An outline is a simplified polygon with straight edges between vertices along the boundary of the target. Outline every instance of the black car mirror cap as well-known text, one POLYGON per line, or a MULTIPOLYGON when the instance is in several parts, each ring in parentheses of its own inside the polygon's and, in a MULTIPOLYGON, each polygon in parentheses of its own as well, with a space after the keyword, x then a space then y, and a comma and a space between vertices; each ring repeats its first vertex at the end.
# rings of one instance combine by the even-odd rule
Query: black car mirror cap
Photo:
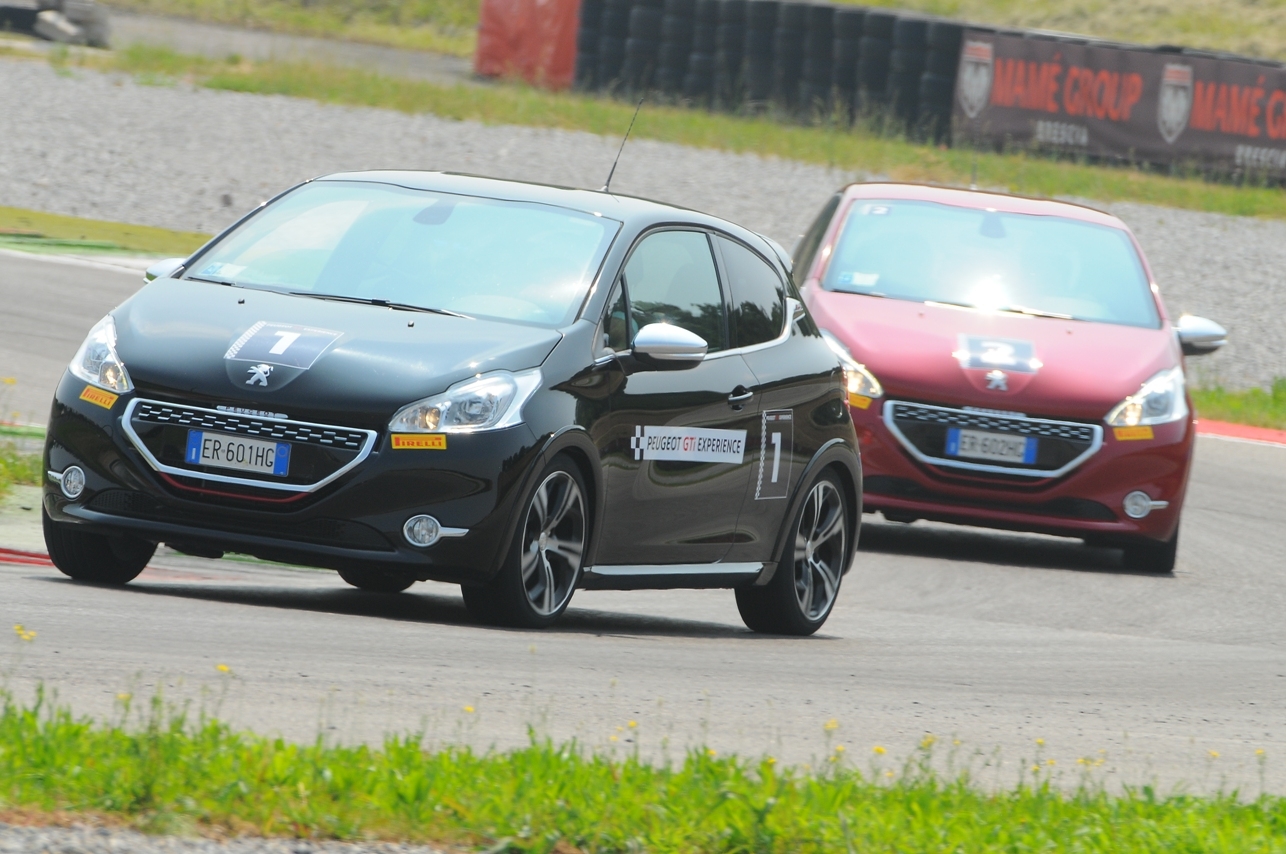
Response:
POLYGON ((1174 326, 1182 351, 1187 356, 1197 356, 1213 353, 1227 343, 1227 331, 1219 324, 1207 318, 1189 315, 1182 315, 1174 326))
POLYGON ((145 282, 150 282, 160 278, 168 278, 173 276, 177 272, 183 268, 186 262, 187 258, 169 258, 157 262, 148 267, 144 274, 145 282))
POLYGON ((708 351, 708 344, 704 339, 690 331, 668 323, 653 323, 643 327, 636 333, 632 351, 634 356, 641 361, 661 369, 682 369, 695 366, 703 360, 708 351))

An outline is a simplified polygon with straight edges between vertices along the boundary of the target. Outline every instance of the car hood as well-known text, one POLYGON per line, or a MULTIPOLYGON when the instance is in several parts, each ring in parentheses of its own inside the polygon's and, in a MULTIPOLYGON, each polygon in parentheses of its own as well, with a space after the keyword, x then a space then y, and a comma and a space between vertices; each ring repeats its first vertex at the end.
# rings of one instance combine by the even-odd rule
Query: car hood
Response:
POLYGON ((540 327, 314 299, 185 280, 160 279, 150 283, 113 312, 117 330, 117 351, 141 394, 153 391, 175 394, 196 402, 228 404, 300 418, 334 412, 345 424, 370 419, 383 422, 402 405, 439 392, 472 375, 500 369, 516 371, 541 365, 561 336, 558 331, 540 327))
POLYGON ((883 384, 887 397, 956 406, 971 406, 1090 421, 1103 419, 1109 410, 1157 372, 1182 363, 1177 341, 1169 326, 1157 329, 989 312, 901 300, 827 292, 815 287, 809 289, 809 307, 819 325, 835 334, 883 384), (988 377, 996 370, 1006 375, 1000 381, 988 377))

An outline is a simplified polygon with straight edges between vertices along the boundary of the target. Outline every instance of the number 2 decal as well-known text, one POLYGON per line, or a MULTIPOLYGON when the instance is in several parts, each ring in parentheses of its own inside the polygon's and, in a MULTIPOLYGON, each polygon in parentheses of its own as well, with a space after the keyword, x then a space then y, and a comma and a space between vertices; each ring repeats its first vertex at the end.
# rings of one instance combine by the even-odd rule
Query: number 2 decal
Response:
POLYGON ((793 410, 766 410, 762 413, 761 434, 761 449, 755 499, 759 500, 784 498, 788 496, 793 454, 793 410))

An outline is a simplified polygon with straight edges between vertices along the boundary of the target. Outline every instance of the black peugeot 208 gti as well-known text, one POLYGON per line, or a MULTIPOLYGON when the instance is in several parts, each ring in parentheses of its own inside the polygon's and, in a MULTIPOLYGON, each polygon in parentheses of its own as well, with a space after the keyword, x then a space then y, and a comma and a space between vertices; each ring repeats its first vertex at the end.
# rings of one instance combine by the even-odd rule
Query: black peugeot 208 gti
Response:
POLYGON ((91 329, 56 390, 45 451, 44 532, 53 563, 75 580, 122 585, 142 572, 160 542, 187 554, 217 558, 227 551, 335 570, 363 590, 396 593, 420 579, 458 583, 470 612, 488 622, 539 628, 560 617, 575 589, 732 588, 747 626, 760 631, 809 635, 827 619, 855 552, 862 499, 860 465, 846 399, 847 372, 801 305, 782 252, 761 236, 714 217, 630 197, 441 173, 375 172, 336 175, 302 184, 252 212, 192 256, 153 267, 149 283, 91 329))

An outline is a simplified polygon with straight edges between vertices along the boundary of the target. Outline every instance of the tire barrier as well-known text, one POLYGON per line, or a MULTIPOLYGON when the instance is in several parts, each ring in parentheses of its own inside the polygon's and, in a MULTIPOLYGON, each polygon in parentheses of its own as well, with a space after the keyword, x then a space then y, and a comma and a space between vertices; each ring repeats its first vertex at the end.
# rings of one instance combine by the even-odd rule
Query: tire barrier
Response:
POLYGON ((579 24, 577 36, 577 52, 574 81, 575 88, 580 91, 595 91, 598 87, 598 56, 600 33, 604 7, 604 0, 581 0, 579 14, 579 24))
POLYGON ((818 4, 807 9, 804 43, 804 54, 798 98, 800 114, 806 121, 829 115, 832 108, 833 66, 835 7, 818 4))
POLYGON ((715 106, 725 110, 736 110, 740 106, 742 98, 744 52, 746 39, 746 19, 748 0, 721 0, 719 4, 719 19, 716 34, 716 49, 715 106))
POLYGON ((625 57, 626 42, 629 30, 630 16, 632 4, 631 0, 603 0, 603 10, 599 28, 597 86, 608 91, 614 91, 619 88, 625 57))
POLYGON ((743 54, 743 90, 746 106, 753 111, 763 110, 772 94, 774 59, 774 42, 779 4, 774 0, 756 0, 747 5, 743 54))
POLYGON ((661 42, 655 81, 656 89, 670 97, 679 94, 682 90, 692 46, 696 0, 665 0, 661 31, 661 42))
POLYGON ((637 0, 630 12, 622 74, 623 91, 631 95, 647 91, 651 86, 661 44, 662 26, 664 11, 659 0, 637 0))
POLYGON ((865 9, 843 7, 836 9, 833 25, 834 40, 832 46, 832 74, 834 90, 834 105, 841 119, 851 119, 854 114, 857 85, 856 71, 859 54, 859 43, 862 36, 865 9))
POLYGON ((774 34, 773 99, 787 113, 794 113, 798 105, 798 97, 804 58, 804 46, 809 5, 795 0, 784 0, 779 7, 776 30, 774 34))
POLYGON ((687 73, 684 77, 682 95, 694 106, 710 107, 713 98, 715 77, 715 57, 716 35, 719 17, 719 0, 696 0, 691 52, 688 59, 687 73))

